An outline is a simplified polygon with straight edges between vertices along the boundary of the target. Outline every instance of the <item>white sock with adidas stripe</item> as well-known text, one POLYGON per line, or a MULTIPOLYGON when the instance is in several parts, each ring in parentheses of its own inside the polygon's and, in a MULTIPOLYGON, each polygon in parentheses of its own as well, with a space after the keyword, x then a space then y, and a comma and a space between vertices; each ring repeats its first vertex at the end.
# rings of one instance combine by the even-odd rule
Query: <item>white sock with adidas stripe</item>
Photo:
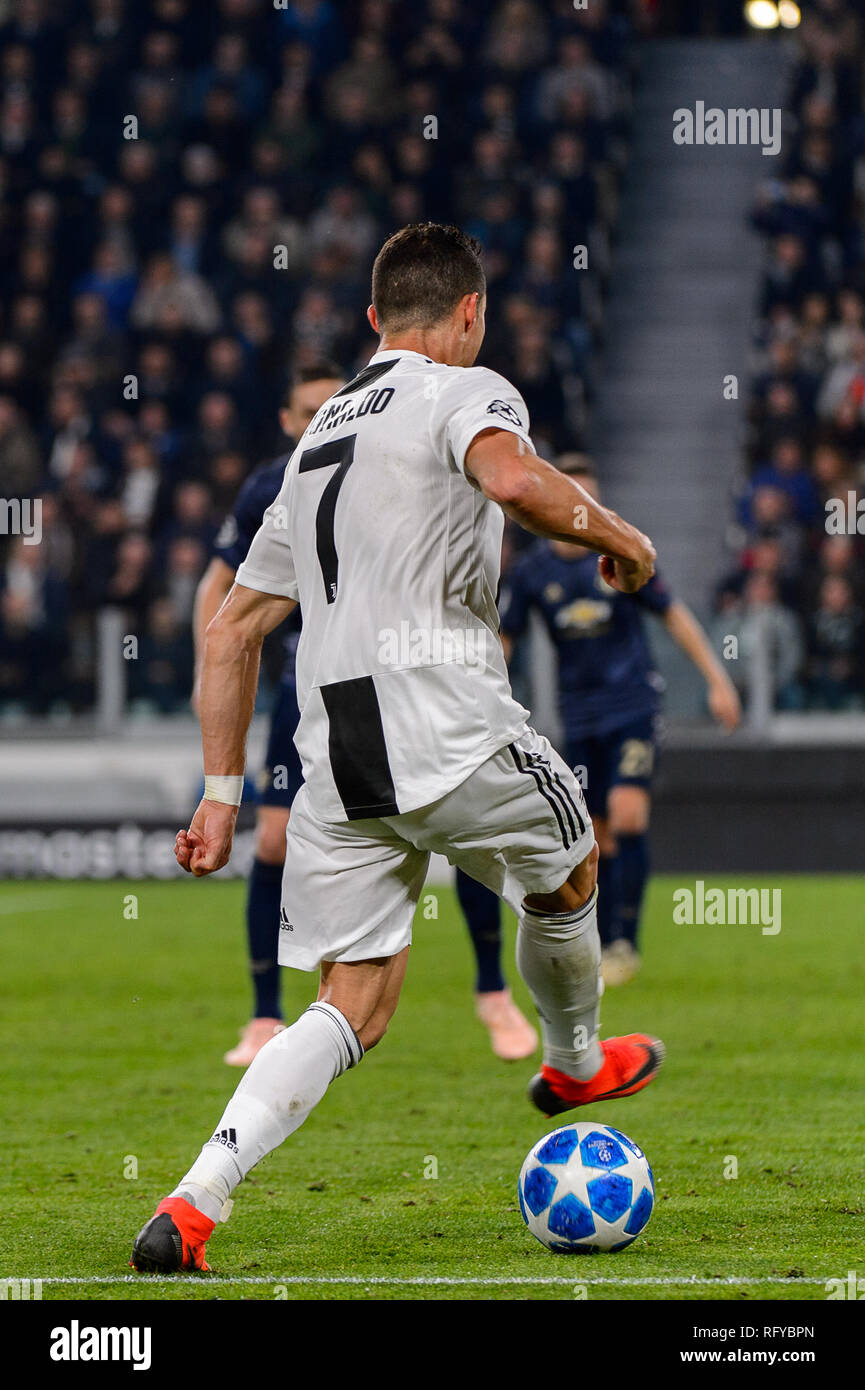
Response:
POLYGON ((587 1080, 597 1073, 604 1059, 598 1040, 602 984, 600 974, 601 950, 597 926, 596 890, 587 904, 573 912, 557 914, 541 913, 522 907, 517 936, 517 963, 519 971, 531 994, 539 1015, 543 1040, 543 1063, 578 1080, 587 1080))
POLYGON ((315 1002, 290 1027, 275 1035, 259 1052, 241 1080, 213 1135, 171 1196, 185 1198, 215 1222, 232 1191, 255 1165, 299 1128, 324 1095, 332 1081, 363 1058, 363 1047, 342 1013, 331 1004, 315 1002))

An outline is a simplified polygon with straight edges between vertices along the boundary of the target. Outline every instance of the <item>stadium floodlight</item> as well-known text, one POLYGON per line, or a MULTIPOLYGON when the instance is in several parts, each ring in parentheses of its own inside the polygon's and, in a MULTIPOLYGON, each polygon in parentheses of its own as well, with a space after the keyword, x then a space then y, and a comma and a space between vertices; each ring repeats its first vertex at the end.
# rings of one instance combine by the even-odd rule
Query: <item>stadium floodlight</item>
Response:
POLYGON ((800 6, 791 0, 780 0, 777 7, 781 26, 785 28, 792 29, 798 27, 801 22, 802 16, 800 6))
POLYGON ((772 0, 747 0, 744 9, 745 20, 751 27, 761 30, 768 30, 777 28, 781 22, 778 5, 772 0))

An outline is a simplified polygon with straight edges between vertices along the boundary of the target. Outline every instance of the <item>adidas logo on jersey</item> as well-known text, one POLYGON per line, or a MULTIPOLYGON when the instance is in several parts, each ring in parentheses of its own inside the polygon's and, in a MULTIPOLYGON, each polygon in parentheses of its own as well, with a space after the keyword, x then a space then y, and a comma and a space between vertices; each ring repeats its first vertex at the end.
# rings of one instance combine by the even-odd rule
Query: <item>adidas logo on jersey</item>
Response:
POLYGON ((289 932, 293 932, 294 928, 289 922, 284 907, 280 906, 280 929, 289 932))

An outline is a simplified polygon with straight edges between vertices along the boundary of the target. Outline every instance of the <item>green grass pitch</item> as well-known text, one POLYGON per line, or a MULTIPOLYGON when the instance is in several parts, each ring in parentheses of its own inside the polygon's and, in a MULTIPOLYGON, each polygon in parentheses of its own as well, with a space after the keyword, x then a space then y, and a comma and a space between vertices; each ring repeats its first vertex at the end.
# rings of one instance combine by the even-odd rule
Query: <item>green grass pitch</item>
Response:
MULTIPOLYGON (((516 1176, 528 1148, 557 1122, 543 1120, 524 1099, 534 1062, 506 1065, 494 1059, 473 1012, 470 948, 450 890, 435 890, 439 920, 419 919, 402 1002, 387 1038, 356 1070, 338 1081, 305 1126, 239 1188, 232 1218, 209 1242, 214 1275, 149 1279, 127 1269, 132 1238, 214 1128, 238 1075, 220 1061, 248 1010, 240 883, 0 883, 3 1157, 0 1167, 0 1278, 42 1278, 42 1299, 738 1299, 825 1299, 825 1280, 865 1271, 862 1083, 863 965, 861 880, 793 877, 772 881, 783 893, 783 930, 771 937, 752 926, 677 926, 672 920, 672 890, 688 880, 654 879, 647 903, 643 973, 604 999, 602 1036, 644 1028, 665 1038, 669 1057, 660 1077, 646 1092, 578 1114, 620 1127, 645 1147, 656 1177, 656 1210, 644 1234, 625 1252, 592 1257, 551 1255, 525 1230, 516 1202, 516 1176), (137 920, 123 915, 129 893, 137 896, 137 920)), ((314 977, 284 971, 285 1012, 292 1017, 313 997, 314 977)), ((512 966, 513 922, 508 925, 509 972, 520 1002, 530 1007, 512 966)))

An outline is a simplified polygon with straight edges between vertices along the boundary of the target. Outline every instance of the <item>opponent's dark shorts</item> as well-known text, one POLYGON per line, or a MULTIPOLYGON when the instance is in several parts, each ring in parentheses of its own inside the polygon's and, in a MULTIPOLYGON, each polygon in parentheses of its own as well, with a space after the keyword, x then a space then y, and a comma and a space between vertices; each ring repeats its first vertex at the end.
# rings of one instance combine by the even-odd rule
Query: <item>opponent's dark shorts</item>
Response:
POLYGON ((265 764, 256 778, 259 805, 280 807, 288 811, 303 782, 302 765, 292 738, 300 718, 295 684, 283 681, 280 686, 275 706, 272 712, 265 764))
POLYGON ((608 794, 613 787, 623 785, 638 786, 650 791, 657 756, 658 716, 652 712, 632 720, 603 735, 568 738, 565 742, 565 756, 583 790, 588 808, 593 817, 606 818, 608 794))

